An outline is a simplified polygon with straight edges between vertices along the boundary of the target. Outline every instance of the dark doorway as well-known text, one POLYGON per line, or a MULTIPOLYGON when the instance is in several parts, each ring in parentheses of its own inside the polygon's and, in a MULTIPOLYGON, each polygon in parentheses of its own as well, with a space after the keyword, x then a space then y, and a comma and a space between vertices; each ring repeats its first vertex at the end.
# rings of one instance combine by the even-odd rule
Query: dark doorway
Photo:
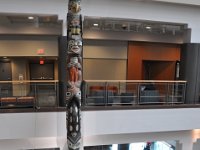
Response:
MULTIPOLYGON (((6 62, 8 61, 0 61, 0 81, 12 81, 12 76, 11 65, 10 61, 6 62)), ((1 83, 0 86, 0 97, 7 97, 12 96, 12 84, 10 83, 4 82, 6 83, 1 83)))
POLYGON ((151 60, 143 60, 143 79, 146 80, 174 80, 175 78, 176 62, 177 61, 169 61, 157 60, 159 61, 151 60))
POLYGON ((9 62, 0 62, 0 81, 11 81, 12 79, 12 78, 11 63, 9 62))
POLYGON ((40 65, 41 64, 35 63, 30 63, 30 79, 33 80, 54 80, 54 63, 48 63, 40 65))

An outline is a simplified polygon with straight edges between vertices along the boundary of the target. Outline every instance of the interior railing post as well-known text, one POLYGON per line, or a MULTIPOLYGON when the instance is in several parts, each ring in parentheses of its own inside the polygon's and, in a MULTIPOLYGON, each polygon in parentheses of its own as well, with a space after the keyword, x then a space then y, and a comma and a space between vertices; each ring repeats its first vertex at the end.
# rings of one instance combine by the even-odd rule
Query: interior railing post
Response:
POLYGON ((108 104, 108 82, 105 82, 105 93, 104 91, 105 99, 105 106, 109 105, 108 104))
POLYGON ((59 94, 58 93, 59 89, 58 82, 54 82, 55 86, 56 90, 55 88, 56 92, 56 102, 58 108, 60 106, 59 101, 59 94))
POLYGON ((87 85, 86 81, 82 81, 81 86, 81 100, 82 106, 86 106, 86 96, 87 90, 86 92, 87 86, 87 85))
POLYGON ((35 100, 35 104, 34 108, 38 109, 37 108, 37 97, 38 99, 37 90, 36 83, 32 84, 34 85, 34 94, 35 100))
POLYGON ((176 92, 176 82, 173 83, 172 98, 172 106, 174 104, 174 100, 176 92))
POLYGON ((186 82, 182 85, 184 86, 183 89, 183 102, 185 105, 186 101, 185 103, 186 91, 186 86, 187 86, 186 82))
POLYGON ((138 89, 137 94, 137 103, 139 106, 140 102, 140 83, 137 83, 137 91, 138 89))
POLYGON ((169 85, 170 87, 169 82, 167 82, 167 86, 166 97, 166 104, 169 104, 170 98, 170 94, 169 96, 170 92, 169 89, 171 88, 169 87, 169 85))
POLYGON ((89 87, 88 89, 88 85, 86 81, 84 87, 84 93, 85 91, 84 96, 84 104, 86 107, 87 103, 87 94, 89 87))

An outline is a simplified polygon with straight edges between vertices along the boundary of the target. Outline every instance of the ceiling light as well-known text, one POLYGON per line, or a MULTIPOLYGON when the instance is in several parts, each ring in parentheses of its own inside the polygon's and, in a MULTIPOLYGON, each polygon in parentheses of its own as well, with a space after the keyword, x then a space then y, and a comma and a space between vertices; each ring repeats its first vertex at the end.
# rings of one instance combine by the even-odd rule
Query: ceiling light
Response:
POLYGON ((98 26, 98 24, 96 23, 94 23, 93 26, 98 26))
POLYGON ((35 18, 33 16, 29 16, 28 18, 29 20, 33 20, 35 18))
POLYGON ((125 30, 127 29, 128 25, 126 24, 122 24, 122 29, 125 30))
POLYGON ((151 26, 147 26, 144 28, 148 29, 151 29, 151 26))

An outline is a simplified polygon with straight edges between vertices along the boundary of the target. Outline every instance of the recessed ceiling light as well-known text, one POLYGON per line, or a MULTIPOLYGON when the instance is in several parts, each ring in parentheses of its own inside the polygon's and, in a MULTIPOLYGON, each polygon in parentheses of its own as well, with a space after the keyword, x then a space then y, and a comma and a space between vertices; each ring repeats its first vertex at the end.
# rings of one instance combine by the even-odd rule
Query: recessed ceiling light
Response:
POLYGON ((94 23, 93 26, 98 26, 98 24, 96 23, 94 23))
POLYGON ((35 18, 33 16, 29 16, 29 17, 27 18, 31 20, 35 18))
POLYGON ((151 29, 151 26, 147 26, 144 28, 148 29, 151 29))

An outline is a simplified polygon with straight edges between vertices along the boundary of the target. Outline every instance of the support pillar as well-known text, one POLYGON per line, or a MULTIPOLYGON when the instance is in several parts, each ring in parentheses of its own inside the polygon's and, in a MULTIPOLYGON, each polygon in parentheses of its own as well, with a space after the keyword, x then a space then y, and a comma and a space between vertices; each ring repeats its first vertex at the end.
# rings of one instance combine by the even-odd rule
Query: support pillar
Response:
POLYGON ((180 150, 193 150, 193 138, 192 131, 189 131, 187 137, 184 137, 181 141, 180 139, 180 143, 182 147, 182 149, 180 150))

